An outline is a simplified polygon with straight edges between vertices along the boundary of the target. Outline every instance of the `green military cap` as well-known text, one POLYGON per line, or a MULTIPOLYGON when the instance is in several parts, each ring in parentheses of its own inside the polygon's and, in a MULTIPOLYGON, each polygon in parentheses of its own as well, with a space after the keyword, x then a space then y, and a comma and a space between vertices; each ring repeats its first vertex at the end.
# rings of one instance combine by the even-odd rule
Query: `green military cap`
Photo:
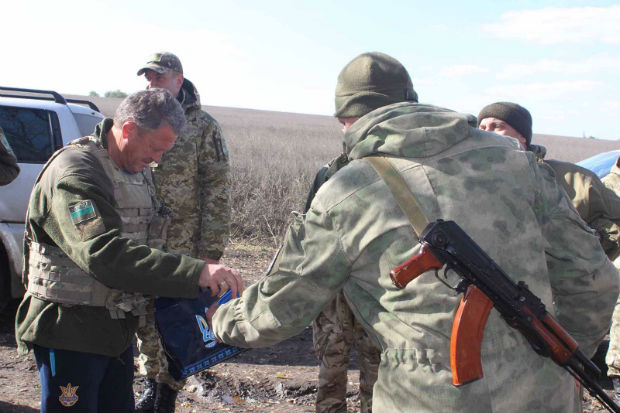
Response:
POLYGON ((156 72, 161 74, 166 73, 171 70, 176 72, 182 74, 183 72, 182 64, 177 56, 169 52, 160 52, 154 54, 147 59, 147 62, 137 73, 138 76, 142 75, 146 70, 152 70, 156 72))
POLYGON ((338 76, 335 97, 335 118, 360 117, 380 107, 403 101, 418 101, 418 97, 413 87, 411 79, 405 67, 397 60, 385 54, 377 52, 368 52, 357 57, 347 64, 338 76))

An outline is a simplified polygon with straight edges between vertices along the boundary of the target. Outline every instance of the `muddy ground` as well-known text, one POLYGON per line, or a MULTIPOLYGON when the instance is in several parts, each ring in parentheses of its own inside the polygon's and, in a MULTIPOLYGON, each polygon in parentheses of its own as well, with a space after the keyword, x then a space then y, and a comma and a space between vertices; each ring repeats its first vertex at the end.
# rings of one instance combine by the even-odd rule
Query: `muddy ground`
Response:
MULTIPOLYGON (((316 393, 318 366, 312 350, 312 333, 307 327, 301 334, 270 348, 249 350, 226 363, 220 364, 189 379, 177 402, 177 413, 203 412, 313 412, 316 393)), ((40 391, 36 367, 32 356, 24 357, 17 356, 13 331, 13 308, 0 312, 0 413, 30 413, 39 411, 40 391)), ((274 247, 235 244, 228 249, 224 259, 227 264, 239 269, 247 284, 259 278, 262 270, 266 268, 274 252, 274 247)), ((353 351, 347 396, 349 412, 359 411, 359 371, 353 351)), ((585 395, 584 411, 591 413, 601 413, 605 411, 597 402, 585 395)), ((134 386, 137 397, 143 388, 144 380, 137 374, 134 386)))

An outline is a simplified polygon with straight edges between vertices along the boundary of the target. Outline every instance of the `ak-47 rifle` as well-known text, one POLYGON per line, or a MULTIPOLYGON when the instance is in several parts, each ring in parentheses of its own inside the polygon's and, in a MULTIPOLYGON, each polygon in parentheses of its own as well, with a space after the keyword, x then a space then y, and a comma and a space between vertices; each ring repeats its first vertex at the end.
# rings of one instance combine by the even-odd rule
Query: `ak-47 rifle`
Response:
POLYGON ((620 407, 604 392, 595 379, 601 372, 578 347, 578 343, 569 334, 546 310, 540 298, 532 293, 524 282, 515 283, 455 222, 439 220, 429 224, 419 236, 422 247, 416 255, 394 269, 390 275, 394 284, 399 288, 403 288, 412 280, 427 270, 434 269, 438 279, 446 284, 439 276, 438 271, 446 264, 446 271, 453 270, 462 278, 455 289, 464 293, 453 321, 450 355, 453 384, 459 386, 483 377, 480 355, 480 348, 485 325, 490 311, 494 307, 511 327, 518 329, 527 339, 534 350, 542 356, 548 357, 565 369, 611 412, 620 412, 620 407))

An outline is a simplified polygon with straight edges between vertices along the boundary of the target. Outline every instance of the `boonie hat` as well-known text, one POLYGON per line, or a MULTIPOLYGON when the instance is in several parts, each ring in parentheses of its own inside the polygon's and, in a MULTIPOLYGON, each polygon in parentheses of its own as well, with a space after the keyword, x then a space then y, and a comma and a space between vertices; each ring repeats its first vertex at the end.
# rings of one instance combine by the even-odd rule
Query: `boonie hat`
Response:
POLYGON ((138 76, 142 75, 146 70, 152 70, 158 73, 163 74, 168 72, 172 70, 178 73, 183 74, 183 69, 179 58, 175 55, 169 52, 162 52, 151 55, 147 60, 147 62, 137 73, 138 76))

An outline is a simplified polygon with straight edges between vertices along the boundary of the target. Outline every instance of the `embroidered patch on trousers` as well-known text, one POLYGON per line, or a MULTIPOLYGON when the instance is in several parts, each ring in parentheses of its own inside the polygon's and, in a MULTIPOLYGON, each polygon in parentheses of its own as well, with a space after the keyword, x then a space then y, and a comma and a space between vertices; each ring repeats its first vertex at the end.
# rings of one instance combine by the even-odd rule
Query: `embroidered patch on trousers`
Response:
POLYGON ((71 383, 68 383, 67 386, 59 386, 61 393, 59 397, 59 401, 63 407, 70 407, 76 404, 79 399, 79 396, 77 396, 77 391, 79 388, 79 386, 72 386, 71 383))

